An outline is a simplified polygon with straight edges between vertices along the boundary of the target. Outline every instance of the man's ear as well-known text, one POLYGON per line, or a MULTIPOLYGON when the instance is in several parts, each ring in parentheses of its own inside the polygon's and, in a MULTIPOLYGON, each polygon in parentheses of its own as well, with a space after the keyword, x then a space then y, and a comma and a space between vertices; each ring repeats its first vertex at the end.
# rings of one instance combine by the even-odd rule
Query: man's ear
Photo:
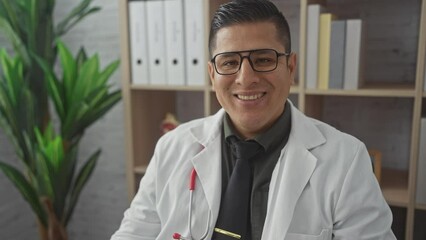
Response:
POLYGON ((213 63, 209 61, 208 64, 208 70, 209 76, 213 90, 215 90, 215 83, 214 76, 215 72, 214 68, 213 63))
POLYGON ((297 67, 297 57, 296 53, 291 53, 291 54, 288 58, 288 69, 290 74, 290 78, 293 85, 294 84, 295 78, 297 67))

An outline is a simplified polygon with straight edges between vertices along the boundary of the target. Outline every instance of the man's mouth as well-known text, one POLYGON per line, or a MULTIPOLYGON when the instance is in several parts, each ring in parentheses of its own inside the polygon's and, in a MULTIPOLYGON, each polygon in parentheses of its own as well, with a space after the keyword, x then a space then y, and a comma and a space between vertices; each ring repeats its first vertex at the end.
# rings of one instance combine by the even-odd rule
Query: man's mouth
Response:
POLYGON ((259 99, 265 95, 267 93, 259 93, 255 94, 250 94, 252 95, 243 94, 245 95, 241 94, 236 94, 235 96, 239 99, 245 101, 251 101, 259 99))

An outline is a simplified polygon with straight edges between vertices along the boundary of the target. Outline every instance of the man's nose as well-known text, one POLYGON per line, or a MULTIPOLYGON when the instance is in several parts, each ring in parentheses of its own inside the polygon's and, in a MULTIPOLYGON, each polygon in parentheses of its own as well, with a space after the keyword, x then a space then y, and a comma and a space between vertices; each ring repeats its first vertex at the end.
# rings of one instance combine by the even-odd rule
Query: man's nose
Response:
POLYGON ((258 74, 256 74, 256 73, 252 67, 250 60, 248 57, 249 56, 246 56, 242 58, 241 62, 241 66, 239 72, 237 73, 237 77, 236 82, 241 85, 246 86, 250 86, 251 84, 259 82, 258 74))

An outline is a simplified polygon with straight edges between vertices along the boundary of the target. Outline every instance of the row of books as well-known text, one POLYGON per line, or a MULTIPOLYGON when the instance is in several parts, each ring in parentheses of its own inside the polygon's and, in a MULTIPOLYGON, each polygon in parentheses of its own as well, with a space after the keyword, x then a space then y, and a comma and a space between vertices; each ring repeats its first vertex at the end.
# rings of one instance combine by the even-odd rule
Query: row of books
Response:
POLYGON ((206 65, 204 22, 204 1, 196 0, 140 0, 128 2, 130 41, 131 69, 131 76, 133 84, 174 85, 204 85, 207 74, 206 65))
POLYGON ((309 89, 358 89, 360 86, 360 81, 363 68, 363 53, 364 49, 363 42, 364 36, 363 21, 359 19, 338 20, 336 16, 331 13, 325 13, 325 8, 318 4, 308 5, 307 34, 307 50, 306 73, 306 87, 309 89))
POLYGON ((426 204, 426 146, 426 118, 421 118, 420 134, 419 153, 418 157, 417 176, 416 198, 416 202, 422 204, 426 204))

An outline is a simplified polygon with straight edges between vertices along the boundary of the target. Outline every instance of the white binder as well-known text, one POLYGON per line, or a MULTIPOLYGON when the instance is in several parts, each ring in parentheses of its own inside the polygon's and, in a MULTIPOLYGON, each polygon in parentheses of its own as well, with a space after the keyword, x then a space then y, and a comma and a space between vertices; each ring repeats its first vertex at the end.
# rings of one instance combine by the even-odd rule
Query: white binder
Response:
POLYGON ((361 82, 361 77, 363 70, 362 64, 363 42, 363 23, 361 19, 347 19, 346 34, 345 59, 344 76, 344 89, 348 90, 359 89, 361 82))
POLYGON ((311 89, 317 89, 318 69, 318 60, 319 44, 320 14, 325 11, 322 6, 317 4, 312 5, 308 5, 307 28, 307 45, 306 43, 307 48, 306 68, 306 88, 311 89))
POLYGON ((146 2, 147 20, 147 26, 148 32, 147 36, 148 40, 149 73, 150 83, 153 85, 161 85, 166 84, 166 74, 165 47, 165 36, 164 13, 164 0, 150 0, 146 2))
POLYGON ((184 41, 183 4, 183 0, 165 0, 164 3, 165 27, 166 43, 166 57, 167 79, 167 83, 170 85, 185 85, 185 60, 184 41))
POLYGON ((130 43, 131 65, 131 79, 133 84, 146 84, 149 82, 148 63, 148 57, 146 35, 147 31, 146 26, 146 1, 131 1, 128 3, 129 19, 130 43))
POLYGON ((208 1, 200 0, 184 0, 185 26, 185 39, 186 61, 187 83, 189 85, 204 85, 206 80, 207 74, 207 65, 205 49, 206 40, 205 37, 204 5, 208 1))

